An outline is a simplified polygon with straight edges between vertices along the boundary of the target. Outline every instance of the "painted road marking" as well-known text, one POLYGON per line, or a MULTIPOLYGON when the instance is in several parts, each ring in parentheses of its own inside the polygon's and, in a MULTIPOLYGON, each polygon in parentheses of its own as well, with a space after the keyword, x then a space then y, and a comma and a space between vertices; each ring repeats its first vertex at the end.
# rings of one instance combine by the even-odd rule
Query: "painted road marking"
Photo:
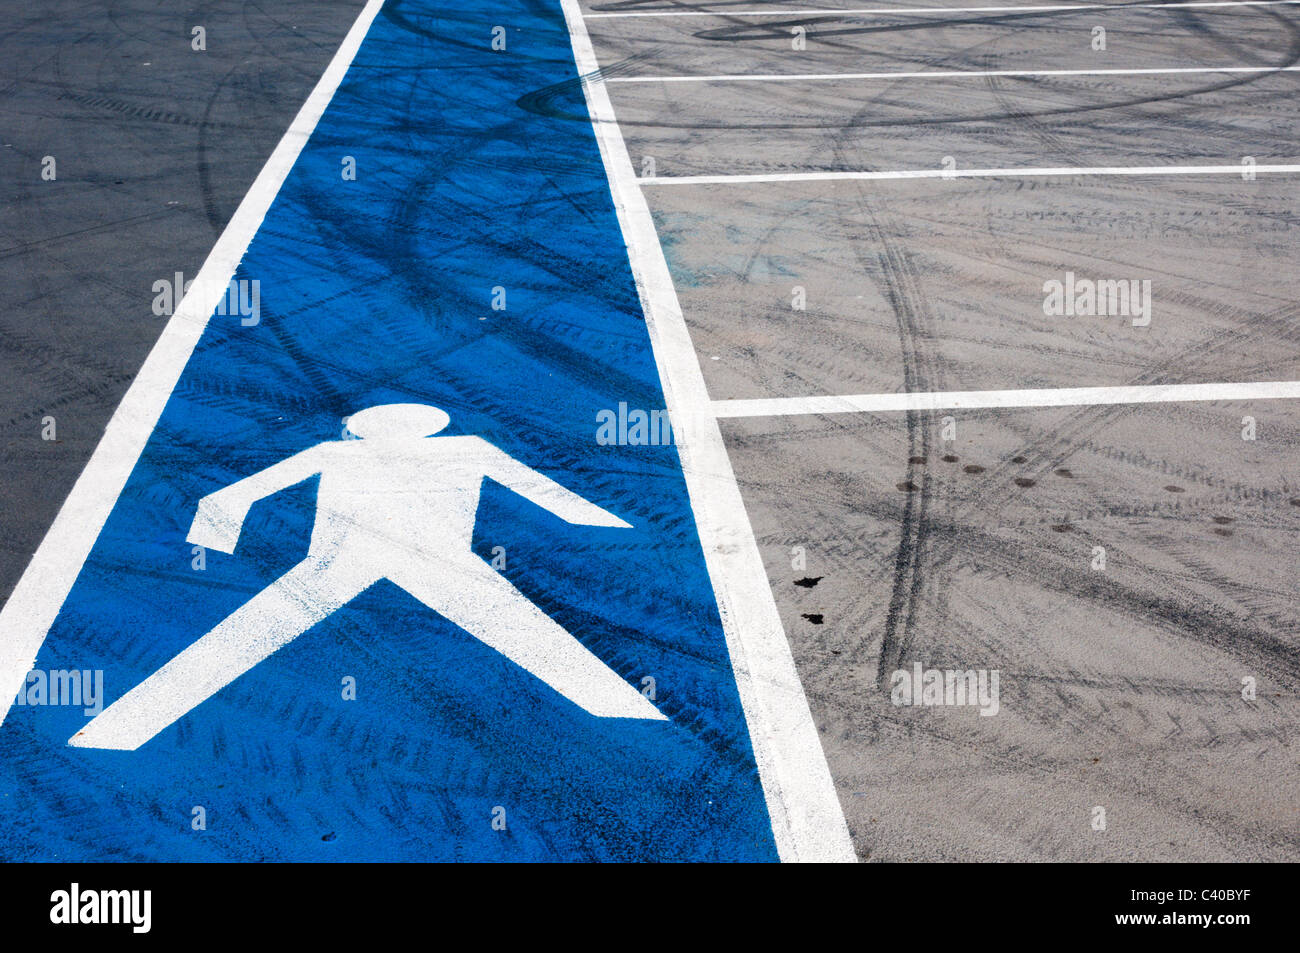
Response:
POLYGON ((561 0, 584 93, 632 266, 677 439, 684 474, 721 617, 780 856, 785 861, 852 861, 856 859, 842 812, 717 421, 712 414, 705 384, 649 209, 636 184, 635 174, 608 94, 598 78, 599 67, 576 0, 561 0))
POLYGON ((824 182, 828 181, 981 178, 1012 178, 1096 176, 1241 175, 1247 171, 1257 174, 1294 174, 1300 171, 1300 164, 1266 164, 1250 165, 1227 165, 1007 168, 967 169, 933 169, 878 171, 834 171, 749 174, 638 177, 636 181, 643 187, 700 185, 738 185, 780 182, 824 182))
POLYGON ((309 552, 298 564, 105 711, 69 741, 75 746, 135 750, 209 697, 381 580, 392 582, 597 717, 666 719, 652 704, 473 552, 472 539, 483 480, 491 479, 571 524, 623 528, 631 525, 475 436, 435 437, 450 422, 447 413, 427 405, 397 404, 369 408, 349 416, 348 428, 359 440, 340 439, 317 445, 201 499, 187 542, 232 555, 252 504, 316 475, 322 480, 309 552))
MULTIPOLYGON (((87 490, 110 510, 39 651, 39 668, 103 672, 106 700, 125 703, 81 741, 107 740, 128 749, 180 710, 180 717, 134 751, 66 744, 87 725, 81 707, 15 706, 0 731, 0 836, 8 856, 30 859, 279 860, 765 860, 853 856, 779 626, 771 643, 730 641, 754 607, 720 604, 690 498, 704 480, 693 420, 684 422, 687 448, 598 441, 600 418, 622 404, 708 418, 707 396, 685 394, 674 370, 661 379, 616 209, 593 129, 560 6, 513 0, 459 5, 452 15, 431 0, 409 0, 380 10, 314 130, 292 164, 233 275, 260 282, 261 321, 188 314, 184 368, 141 388, 162 414, 124 416, 149 437, 134 461, 123 484, 87 490), (369 409, 393 403, 443 408, 450 420, 444 440, 500 450, 499 467, 482 480, 469 541, 475 560, 410 546, 403 515, 392 513, 396 466, 375 475, 366 523, 408 555, 343 606, 374 570, 312 562, 320 509, 337 510, 339 486, 312 452, 366 453, 347 437, 369 409), (427 562, 470 571, 490 613, 538 608, 554 645, 559 627, 600 663, 587 673, 666 718, 593 716, 594 700, 546 666, 457 612, 427 562), (590 504, 582 526, 559 519, 531 476, 508 473, 507 458, 527 467, 590 504), (774 777, 820 762, 828 798, 804 803, 798 778, 769 813, 774 777), (157 691, 152 675, 215 658, 222 689, 191 678, 184 692, 157 691), (209 656, 202 632, 239 635, 209 656), (204 807, 209 829, 198 836, 188 826, 192 807, 204 807), (502 22, 509 50, 492 49, 502 22), (455 81, 431 81, 430 63, 455 81)), ((711 551, 725 530, 700 517, 711 551)), ((650 320, 656 346, 674 331, 650 320)), ((638 193, 625 173, 618 194, 638 193)))
POLYGON ((618 76, 602 77, 605 83, 702 83, 835 81, 976 78, 998 77, 1019 78, 1063 76, 1137 75, 1239 73, 1280 73, 1300 71, 1300 66, 1269 67, 1265 66, 1235 66, 1231 67, 1208 67, 1108 69, 1032 70, 959 70, 903 72, 790 74, 735 74, 668 76, 618 76))
POLYGON ((595 12, 583 14, 586 19, 680 17, 795 17, 811 15, 897 15, 934 14, 961 15, 973 13, 1005 13, 1090 11, 1113 12, 1135 9, 1177 9, 1200 8, 1263 7, 1300 4, 1300 0, 1191 0, 1187 2, 1160 3, 1156 2, 1107 4, 1103 3, 1020 6, 882 8, 820 9, 796 9, 724 11, 683 10, 611 12, 595 12))
POLYGON ((323 74, 241 202, 108 423, 104 435, 0 614, 0 726, 3 722, 56 617, 124 487, 181 374, 258 228, 343 78, 384 0, 371 0, 365 5, 323 74))
POLYGON ((1044 407, 1200 401, 1238 401, 1300 398, 1300 382, 1219 383, 970 391, 829 395, 781 398, 714 400, 711 406, 717 418, 732 418, 873 412, 992 408, 1044 407))

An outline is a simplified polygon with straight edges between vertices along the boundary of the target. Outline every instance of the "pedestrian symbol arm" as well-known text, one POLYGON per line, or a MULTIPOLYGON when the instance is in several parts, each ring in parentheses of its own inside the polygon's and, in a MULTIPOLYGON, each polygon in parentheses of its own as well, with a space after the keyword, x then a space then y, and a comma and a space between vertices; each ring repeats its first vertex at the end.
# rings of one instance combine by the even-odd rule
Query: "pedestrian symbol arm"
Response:
POLYGON ((257 501, 296 484, 320 472, 319 456, 313 447, 204 497, 199 501, 196 513, 187 537, 189 543, 225 553, 233 553, 248 512, 257 501))
POLYGON ((543 474, 521 463, 502 451, 493 448, 492 464, 486 475, 514 492, 571 524, 598 526, 614 528, 631 528, 631 524, 571 491, 543 474))

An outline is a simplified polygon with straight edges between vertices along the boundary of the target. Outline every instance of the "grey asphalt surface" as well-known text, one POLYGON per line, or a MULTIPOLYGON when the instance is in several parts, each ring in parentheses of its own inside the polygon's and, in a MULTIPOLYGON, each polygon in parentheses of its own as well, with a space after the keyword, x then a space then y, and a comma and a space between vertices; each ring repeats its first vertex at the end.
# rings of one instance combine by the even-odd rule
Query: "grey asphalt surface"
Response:
MULTIPOLYGON (((943 412, 724 420, 723 430, 859 857, 865 860, 1300 860, 1300 726, 1298 405, 1284 401, 955 412, 956 440, 942 439, 943 412), (1001 712, 985 719, 972 708, 897 708, 889 702, 888 673, 912 665, 1001 671, 1001 712), (1258 680, 1257 699, 1241 699, 1244 676, 1258 680), (1257 440, 1242 440, 1242 417, 1256 419, 1257 440), (1106 808, 1107 830, 1091 829, 1095 807, 1106 808)), ((1297 177, 1231 177, 669 185, 645 190, 713 398, 1300 379, 1297 177), (1044 316, 1042 284, 1070 270, 1081 277, 1152 280, 1153 322, 1044 316), (806 288, 807 310, 790 310, 793 286, 806 288)), ((151 313, 154 280, 194 273, 353 21, 362 2, 216 2, 186 7, 127 0, 10 8, 0 30, 0 381, 0 595, 16 582, 166 320, 151 313), (205 25, 208 51, 190 50, 190 27, 205 25), (57 442, 40 439, 44 416, 57 418, 57 442), (57 159, 57 181, 40 179, 44 155, 57 159)), ((653 156, 657 175, 935 168, 949 155, 959 167, 1300 162, 1298 73, 608 86, 635 166, 653 156)), ((1300 62, 1300 7, 1151 11, 986 14, 589 19, 587 25, 606 76, 869 71, 1289 66, 1300 62), (792 25, 808 26, 807 50, 790 49, 792 25), (1107 29, 1107 51, 1089 48, 1096 25, 1107 29)), ((671 9, 677 4, 584 3, 585 11, 671 9)), ((754 3, 691 5, 693 9, 755 9, 754 3)), ((857 6, 942 6, 930 0, 857 6)))
MULTIPOLYGON (((751 418, 721 424, 859 857, 871 860, 1295 860, 1300 857, 1297 547, 1300 542, 1299 407, 1288 400, 751 418), (888 676, 919 661, 926 667, 999 670, 1002 710, 991 718, 970 707, 895 707, 888 676), (1245 676, 1258 681, 1254 702, 1240 695, 1245 676), (1242 439, 1243 417, 1255 418, 1256 440, 1242 439), (955 440, 943 440, 943 417, 955 418, 955 440), (1093 830, 1094 808, 1106 809, 1106 830, 1093 830), (1096 546, 1106 550, 1106 569, 1093 569, 1096 546)), ((1296 380, 1300 367, 1296 177, 981 179, 649 186, 645 190, 713 399, 1140 384, 1296 380), (1047 317, 1042 285, 1069 272, 1095 279, 1151 279, 1152 323, 1143 329, 1122 317, 1047 317), (806 311, 791 309, 794 287, 806 289, 806 311)), ((1298 74, 1276 73, 711 83, 611 83, 608 88, 635 166, 652 156, 656 176, 937 168, 951 155, 959 168, 1267 163, 1297 162, 1298 74)), ((606 77, 786 73, 1293 65, 1300 56, 1300 9, 1127 10, 1063 13, 589 19, 588 26, 606 77), (807 50, 791 50, 791 26, 807 25, 807 50), (1106 27, 1107 51, 1091 50, 1092 27, 1106 27)))
POLYGON ((57 1, 39 5, 6 3, 0 34, 0 281, 0 592, 7 598, 97 443, 109 418, 167 321, 153 313, 154 282, 180 272, 192 279, 248 188, 322 73, 363 4, 359 0, 174 4, 133 0, 96 3, 57 1), (192 27, 205 27, 207 51, 192 50, 192 27), (44 156, 55 157, 55 181, 41 179, 44 156), (54 416, 56 441, 42 440, 43 418, 54 416))

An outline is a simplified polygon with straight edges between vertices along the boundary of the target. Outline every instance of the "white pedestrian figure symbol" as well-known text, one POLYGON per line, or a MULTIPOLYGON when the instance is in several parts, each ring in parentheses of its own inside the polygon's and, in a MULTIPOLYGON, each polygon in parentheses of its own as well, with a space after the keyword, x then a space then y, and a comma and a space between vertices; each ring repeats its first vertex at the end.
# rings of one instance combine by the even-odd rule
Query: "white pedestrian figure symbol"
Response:
POLYGON ((307 557, 91 721, 70 743, 74 746, 133 750, 381 579, 388 579, 591 714, 606 717, 667 720, 644 695, 609 668, 470 549, 482 482, 486 476, 572 524, 624 528, 631 526, 476 436, 433 437, 450 422, 444 411, 421 403, 372 406, 349 417, 348 429, 360 439, 323 442, 201 499, 187 538, 189 543, 232 554, 252 504, 319 473, 316 517, 307 557))

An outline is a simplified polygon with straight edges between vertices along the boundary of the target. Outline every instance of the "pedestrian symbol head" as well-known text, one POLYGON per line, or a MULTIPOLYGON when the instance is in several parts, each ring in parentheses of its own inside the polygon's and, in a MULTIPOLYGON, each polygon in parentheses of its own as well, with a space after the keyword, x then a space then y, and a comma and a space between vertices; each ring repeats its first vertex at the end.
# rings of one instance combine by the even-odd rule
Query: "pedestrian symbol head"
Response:
POLYGON ((449 415, 440 409, 429 405, 412 403, 379 405, 357 412, 347 419, 347 430, 359 437, 367 439, 406 439, 426 437, 438 433, 446 427, 450 420, 449 415))

